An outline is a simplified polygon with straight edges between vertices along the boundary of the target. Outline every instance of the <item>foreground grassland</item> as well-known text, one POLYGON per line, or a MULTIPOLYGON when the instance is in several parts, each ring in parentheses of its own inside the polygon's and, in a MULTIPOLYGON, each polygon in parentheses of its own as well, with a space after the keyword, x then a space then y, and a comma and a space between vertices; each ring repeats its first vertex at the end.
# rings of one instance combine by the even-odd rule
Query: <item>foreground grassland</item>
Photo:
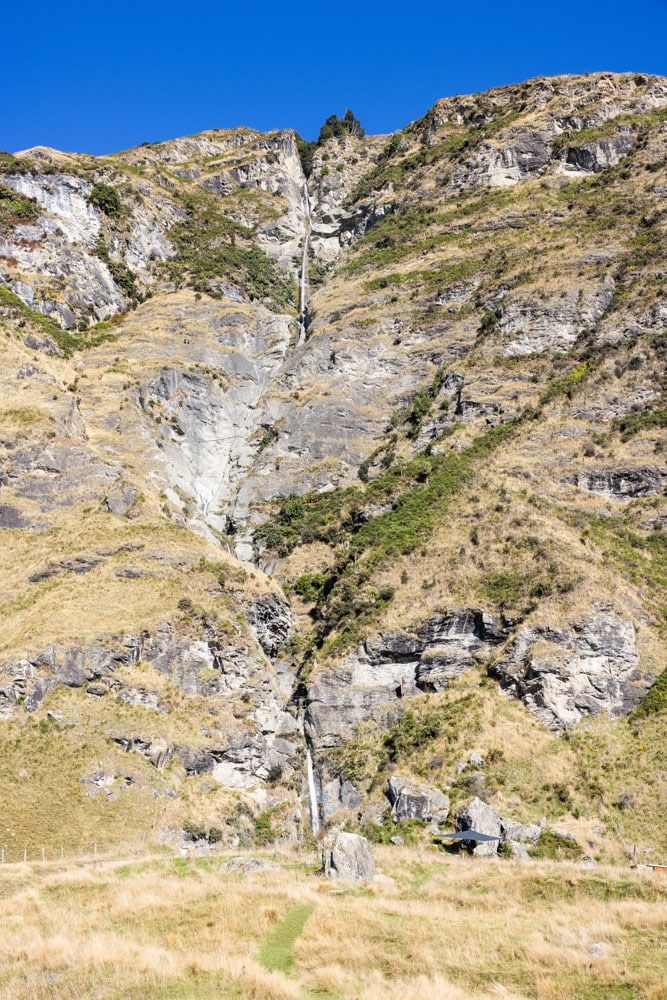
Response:
POLYGON ((314 855, 273 855, 281 867, 246 876, 220 871, 221 856, 188 860, 164 856, 127 862, 107 860, 85 865, 7 865, 0 869, 0 998, 87 998, 114 1000, 201 998, 369 1000, 480 1000, 491 997, 596 1000, 656 1000, 665 996, 666 965, 667 885, 625 869, 604 867, 589 871, 571 863, 484 861, 426 851, 380 848, 376 854, 384 879, 369 887, 340 887, 317 876, 314 855))

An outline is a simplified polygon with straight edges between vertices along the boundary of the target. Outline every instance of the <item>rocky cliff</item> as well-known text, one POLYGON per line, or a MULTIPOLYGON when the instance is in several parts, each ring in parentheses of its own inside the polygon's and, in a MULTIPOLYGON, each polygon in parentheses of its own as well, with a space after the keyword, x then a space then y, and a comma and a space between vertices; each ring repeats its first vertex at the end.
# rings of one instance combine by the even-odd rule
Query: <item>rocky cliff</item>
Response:
POLYGON ((667 79, 643 74, 547 78, 438 102, 424 117, 389 137, 342 128, 307 149, 292 131, 216 130, 101 157, 34 149, 0 156, 0 321, 5 349, 0 374, 0 527, 4 544, 0 602, 0 778, 3 843, 77 842, 93 829, 101 842, 136 836, 203 842, 305 837, 315 819, 369 829, 377 837, 433 819, 412 809, 397 815, 398 783, 421 782, 416 801, 457 803, 473 795, 526 823, 540 816, 610 856, 634 841, 655 849, 664 717, 665 336, 667 325, 667 79))

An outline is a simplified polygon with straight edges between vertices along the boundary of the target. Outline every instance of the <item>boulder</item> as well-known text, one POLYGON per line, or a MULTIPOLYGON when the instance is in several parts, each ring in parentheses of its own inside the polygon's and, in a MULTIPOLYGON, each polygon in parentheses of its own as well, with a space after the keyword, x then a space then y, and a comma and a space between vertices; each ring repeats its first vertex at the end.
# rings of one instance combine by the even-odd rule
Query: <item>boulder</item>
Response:
POLYGON ((236 873, 246 875, 268 870, 276 870, 280 868, 280 864, 259 858, 250 858, 238 857, 230 860, 223 864, 220 869, 223 872, 236 873))
POLYGON ((539 839, 542 833, 542 826, 539 824, 521 824, 501 817, 502 839, 516 843, 536 843, 539 839))
POLYGON ((324 875, 329 878, 350 881, 371 881, 374 876, 374 858, 371 844, 363 837, 359 835, 341 831, 334 831, 325 838, 322 847, 322 861, 324 875))
POLYGON ((448 797, 437 789, 425 785, 421 785, 405 778, 392 776, 388 784, 387 795, 392 806, 392 818, 396 823, 402 820, 419 819, 428 822, 444 823, 449 813, 450 802, 448 797))
POLYGON ((502 817, 491 806, 476 797, 469 802, 467 806, 458 813, 456 819, 456 831, 472 830, 498 838, 498 840, 480 843, 473 847, 472 853, 478 857, 496 856, 502 833, 502 817))
POLYGON ((523 861, 530 860, 530 855, 528 849, 524 843, 512 840, 504 841, 509 847, 513 858, 523 861))

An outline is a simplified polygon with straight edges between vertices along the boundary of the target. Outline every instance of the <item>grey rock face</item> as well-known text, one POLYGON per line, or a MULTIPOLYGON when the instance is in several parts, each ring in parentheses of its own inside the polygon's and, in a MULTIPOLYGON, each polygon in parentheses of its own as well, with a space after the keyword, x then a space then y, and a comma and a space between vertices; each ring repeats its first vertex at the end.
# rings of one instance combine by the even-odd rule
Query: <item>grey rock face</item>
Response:
POLYGON ((316 750, 330 748, 351 737, 359 723, 372 719, 382 727, 389 727, 400 713, 402 701, 421 693, 440 691, 454 678, 469 668, 504 638, 500 623, 479 609, 465 609, 437 616, 402 634, 387 633, 370 638, 340 664, 315 676, 307 695, 306 724, 316 750))
POLYGON ((388 785, 387 795, 392 806, 392 818, 397 822, 402 820, 419 819, 428 822, 444 823, 449 813, 450 802, 448 796, 438 790, 428 786, 418 784, 407 779, 392 776, 388 785))
POLYGON ((449 184, 456 190, 464 188, 481 186, 496 187, 504 187, 511 186, 532 176, 539 176, 547 167, 550 161, 550 152, 548 146, 548 137, 545 133, 528 130, 515 130, 506 136, 501 149, 490 143, 481 144, 472 156, 462 165, 453 169, 449 184))
POLYGON ((574 170, 587 173, 601 171, 617 165, 631 151, 634 141, 632 133, 628 131, 614 136, 579 146, 572 145, 565 150, 564 163, 566 171, 574 170))
POLYGON ((106 503, 110 512, 118 516, 127 516, 130 512, 132 508, 139 496, 139 490, 127 483, 121 481, 113 486, 106 497, 106 503))
POLYGON ((286 710, 291 688, 285 677, 278 677, 258 647, 238 646, 204 626, 201 639, 180 633, 166 623, 150 634, 123 637, 60 649, 52 645, 31 659, 0 664, 0 717, 11 717, 23 706, 24 711, 34 712, 49 693, 60 685, 87 689, 89 694, 101 697, 110 695, 148 711, 164 713, 167 707, 160 702, 157 692, 125 685, 115 675, 116 668, 141 661, 151 664, 189 696, 207 696, 216 710, 233 709, 233 721, 217 727, 205 747, 175 746, 138 734, 117 733, 111 737, 123 748, 141 753, 158 768, 177 752, 187 773, 211 772, 216 781, 233 788, 250 788, 267 781, 277 773, 286 777, 300 765, 301 733, 294 717, 286 710))
POLYGON ((320 814, 325 822, 331 819, 340 809, 353 810, 358 810, 362 803, 363 798, 355 784, 348 779, 342 774, 329 775, 323 762, 317 769, 315 775, 315 782, 320 814))
POLYGON ((248 612, 248 618, 257 640, 266 654, 271 657, 276 655, 279 650, 287 641, 293 622, 292 615, 288 604, 278 593, 266 595, 254 601, 248 612))
POLYGON ((498 841, 493 841, 478 843, 471 852, 478 857, 490 857, 496 855, 502 832, 502 818, 493 808, 475 796, 466 807, 457 814, 456 821, 456 831, 462 831, 471 830, 491 836, 498 837, 498 841))
POLYGON ((618 469, 596 469, 586 470, 577 474, 574 479, 575 485, 580 488, 601 496, 618 501, 624 501, 661 492, 664 484, 667 480, 667 471, 655 468, 644 468, 638 469, 620 468, 618 469))
POLYGON ((507 840, 506 842, 510 849, 512 857, 521 861, 525 861, 530 860, 530 854, 524 843, 519 842, 512 840, 507 840))
POLYGON ((220 866, 220 871, 230 873, 246 875, 251 875, 266 871, 275 871, 280 869, 280 865, 274 862, 259 858, 254 858, 240 857, 232 859, 220 866))
POLYGON ((612 279, 605 279, 598 287, 588 291, 568 290, 560 295, 541 300, 533 298, 527 300, 519 296, 509 297, 503 305, 502 315, 498 325, 501 332, 511 335, 511 341, 505 349, 506 356, 515 357, 547 351, 566 351, 584 330, 594 326, 603 316, 611 303, 615 291, 612 279))
POLYGON ((641 699, 649 682, 640 678, 638 671, 639 660, 633 622, 621 620, 611 613, 604 613, 575 624, 569 629, 559 629, 546 626, 532 626, 521 631, 506 657, 492 668, 503 687, 515 696, 521 698, 532 713, 549 727, 555 729, 570 729, 586 716, 606 711, 613 717, 625 716, 641 699))
POLYGON ((519 824, 509 819, 501 818, 501 828, 503 839, 513 842, 520 843, 536 843, 540 838, 542 831, 542 826, 539 824, 519 824))
POLYGON ((322 863, 325 876, 331 879, 347 881, 369 881, 373 879, 375 873, 372 846, 366 839, 358 835, 346 832, 334 831, 324 841, 322 847, 322 863))
POLYGON ((118 474, 119 468, 117 464, 102 460, 89 448, 79 443, 61 439, 43 444, 25 445, 9 451, 4 455, 0 452, 0 476, 4 476, 16 495, 36 502, 43 512, 81 502, 100 499, 118 474), (80 473, 84 467, 86 471, 85 478, 80 473))

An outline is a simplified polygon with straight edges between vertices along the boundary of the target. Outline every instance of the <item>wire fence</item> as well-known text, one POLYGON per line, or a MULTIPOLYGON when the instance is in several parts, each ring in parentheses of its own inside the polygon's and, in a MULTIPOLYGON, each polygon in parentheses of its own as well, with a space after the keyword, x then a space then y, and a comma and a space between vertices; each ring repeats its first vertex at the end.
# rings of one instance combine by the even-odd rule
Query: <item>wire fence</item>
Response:
POLYGON ((116 848, 112 850, 99 848, 97 842, 74 848, 63 846, 44 846, 26 845, 22 847, 15 845, 0 845, 0 864, 43 863, 73 861, 89 862, 100 860, 111 860, 118 857, 137 858, 146 855, 146 846, 134 844, 123 848, 116 848))

